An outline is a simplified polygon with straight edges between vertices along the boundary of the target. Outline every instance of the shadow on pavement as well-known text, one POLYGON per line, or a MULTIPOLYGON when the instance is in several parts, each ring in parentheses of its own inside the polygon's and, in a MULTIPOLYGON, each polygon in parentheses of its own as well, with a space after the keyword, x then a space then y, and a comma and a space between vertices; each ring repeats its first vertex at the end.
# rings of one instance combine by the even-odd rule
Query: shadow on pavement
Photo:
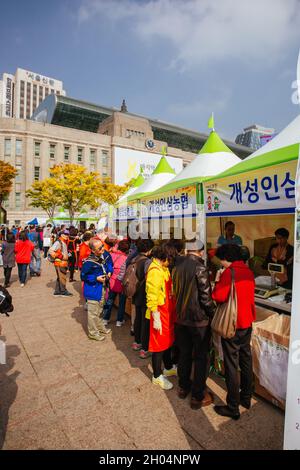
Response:
MULTIPOLYGON (((0 448, 1 450, 5 441, 6 431, 8 423, 9 414, 9 410, 11 406, 14 402, 17 396, 18 388, 16 381, 17 378, 20 373, 19 371, 15 371, 9 375, 9 371, 14 367, 15 363, 15 359, 21 352, 19 347, 15 345, 8 345, 6 351, 6 361, 7 361, 5 365, 0 365, 0 448)), ((5 343, 5 337, 2 337, 2 339, 5 343)))

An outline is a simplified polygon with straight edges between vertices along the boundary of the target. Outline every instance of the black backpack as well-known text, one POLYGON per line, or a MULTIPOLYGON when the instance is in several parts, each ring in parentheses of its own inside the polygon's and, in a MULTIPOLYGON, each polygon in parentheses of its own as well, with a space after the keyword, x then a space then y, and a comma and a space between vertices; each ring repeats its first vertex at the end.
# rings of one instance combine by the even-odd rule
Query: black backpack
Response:
POLYGON ((12 297, 9 293, 4 287, 0 285, 0 313, 4 314, 9 317, 9 313, 13 311, 14 309, 12 302, 12 297))

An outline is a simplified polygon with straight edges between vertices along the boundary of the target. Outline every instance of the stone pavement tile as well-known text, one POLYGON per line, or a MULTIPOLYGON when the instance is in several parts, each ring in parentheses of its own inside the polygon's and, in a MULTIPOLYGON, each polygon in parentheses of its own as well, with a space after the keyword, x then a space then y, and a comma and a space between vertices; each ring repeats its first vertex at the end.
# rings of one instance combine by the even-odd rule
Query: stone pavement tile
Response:
POLYGON ((59 383, 64 383, 70 379, 70 378, 78 376, 78 373, 66 359, 66 358, 62 356, 58 356, 52 358, 34 363, 34 368, 40 380, 44 387, 45 387, 59 383))
POLYGON ((78 372, 84 379, 93 390, 100 384, 102 380, 109 379, 117 381, 119 376, 124 372, 123 367, 119 365, 115 365, 112 367, 109 365, 102 365, 95 362, 94 364, 90 364, 79 366, 77 367, 78 372))
POLYGON ((117 450, 136 450, 134 443, 127 435, 122 428, 121 428, 109 418, 103 417, 99 421, 97 425, 93 425, 74 430, 73 432, 68 435, 73 449, 117 450))
POLYGON ((66 449, 70 449, 70 442, 60 425, 52 410, 46 410, 46 412, 42 412, 38 414, 30 419, 23 420, 23 422, 18 424, 18 426, 7 426, 5 441, 3 449, 7 450, 11 450, 15 449, 19 450, 54 449, 61 450, 66 449))
POLYGON ((0 382, 1 389, 0 394, 1 412, 9 416, 9 423, 12 424, 22 423, 24 419, 30 419, 30 417, 36 414, 41 410, 45 408, 49 408, 49 402, 45 393, 40 387, 39 385, 29 380, 17 381, 6 379, 8 380, 0 382))
POLYGON ((123 402, 124 392, 128 397, 132 391, 138 390, 142 387, 149 384, 149 378, 141 371, 137 369, 129 369, 129 370, 119 375, 116 381, 108 379, 102 380, 94 390, 95 394, 100 398, 100 400, 105 402, 105 404, 113 406, 114 403, 118 403, 119 400, 123 402), (109 390, 109 393, 106 391, 109 390))
POLYGON ((73 377, 66 382, 62 384, 58 384, 51 386, 45 388, 45 392, 53 406, 57 409, 64 408, 65 404, 73 400, 90 391, 89 387, 82 378, 78 377, 73 377))
POLYGON ((62 355, 59 349, 52 339, 48 336, 48 340, 30 342, 25 344, 24 348, 31 362, 34 363, 44 360, 47 360, 56 356, 62 355))
POLYGON ((284 423, 283 422, 284 414, 281 410, 277 409, 270 404, 267 406, 264 406, 268 404, 259 402, 253 406, 252 406, 250 410, 245 410, 241 419, 237 422, 239 426, 235 431, 241 440, 243 435, 246 442, 247 449, 256 450, 263 449, 282 450, 283 448, 284 423), (272 422, 272 432, 270 432, 270 419, 272 422))
POLYGON ((188 443, 175 414, 170 406, 169 402, 165 395, 165 392, 157 388, 150 383, 140 389, 132 390, 126 394, 126 400, 123 399, 122 406, 118 407, 115 406, 118 401, 109 405, 112 414, 115 416, 118 423, 134 441, 135 445, 140 449, 189 449, 188 443))
POLYGON ((53 405, 56 415, 63 429, 70 435, 77 429, 81 429, 87 426, 97 426, 103 420, 105 416, 109 417, 109 413, 106 408, 92 392, 88 391, 81 394, 79 397, 73 398, 68 402, 56 404, 53 405))

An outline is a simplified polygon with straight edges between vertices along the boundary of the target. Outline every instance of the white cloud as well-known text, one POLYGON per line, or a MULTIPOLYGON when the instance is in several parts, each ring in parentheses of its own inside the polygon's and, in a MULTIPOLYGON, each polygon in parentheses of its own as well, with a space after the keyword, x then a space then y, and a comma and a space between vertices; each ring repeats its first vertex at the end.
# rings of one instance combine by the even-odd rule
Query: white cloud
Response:
POLYGON ((170 59, 170 66, 181 69, 202 65, 216 61, 243 61, 252 68, 257 66, 261 61, 272 64, 277 62, 291 45, 300 41, 300 15, 299 0, 184 0, 83 0, 78 13, 78 19, 81 23, 99 18, 116 23, 127 20, 130 29, 139 39, 144 41, 151 46, 155 40, 164 41, 173 46, 173 55, 170 59))

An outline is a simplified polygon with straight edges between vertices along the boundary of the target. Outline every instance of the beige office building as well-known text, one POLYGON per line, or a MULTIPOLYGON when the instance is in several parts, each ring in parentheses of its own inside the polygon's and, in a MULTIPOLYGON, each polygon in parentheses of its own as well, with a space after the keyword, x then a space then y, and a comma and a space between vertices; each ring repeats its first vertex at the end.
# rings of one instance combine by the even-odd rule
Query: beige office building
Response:
MULTIPOLYGON (((8 200, 4 204, 9 224, 24 224, 34 217, 47 217, 45 213, 30 206, 30 202, 25 196, 25 191, 30 188, 34 181, 42 180, 49 176, 49 169, 57 164, 68 163, 74 163, 85 166, 88 171, 96 171, 104 177, 110 177, 112 182, 122 184, 138 174, 141 165, 150 173, 158 162, 162 148, 167 142, 158 141, 154 139, 152 130, 147 119, 138 118, 125 113, 115 112, 99 125, 98 133, 69 128, 56 125, 15 118, 0 118, 0 158, 16 167, 18 173, 8 200)), ((168 147, 168 157, 175 168, 178 172, 195 157, 195 154, 176 148, 168 147)))
POLYGON ((4 73, 0 82, 0 117, 4 117, 9 118, 14 117, 24 119, 29 119, 37 108, 47 96, 51 94, 65 96, 65 91, 63 88, 63 83, 59 80, 41 75, 41 74, 19 68, 18 68, 15 75, 4 73))

